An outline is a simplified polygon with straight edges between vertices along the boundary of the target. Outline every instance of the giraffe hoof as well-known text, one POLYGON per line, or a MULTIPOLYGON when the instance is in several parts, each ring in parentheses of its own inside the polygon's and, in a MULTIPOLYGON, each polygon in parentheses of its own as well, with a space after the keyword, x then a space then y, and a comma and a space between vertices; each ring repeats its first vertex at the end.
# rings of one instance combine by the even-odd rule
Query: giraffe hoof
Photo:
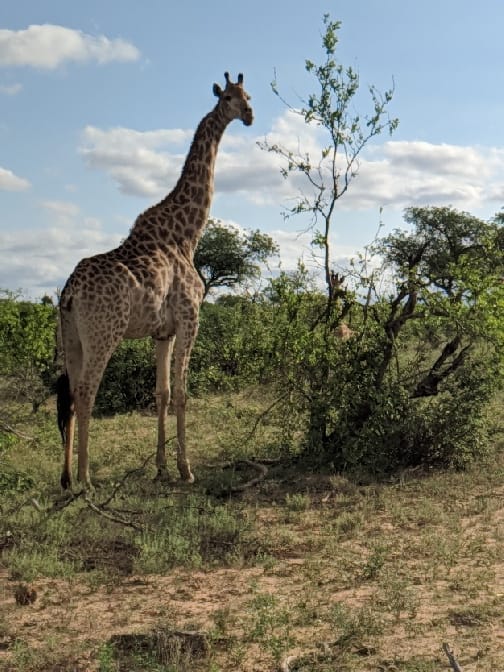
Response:
POLYGON ((194 483, 195 479, 195 478, 193 474, 190 470, 188 474, 182 474, 180 480, 184 483, 190 484, 194 483))
POLYGON ((71 488, 72 482, 71 477, 69 473, 65 471, 63 471, 61 475, 60 483, 62 488, 65 490, 71 488))
POLYGON ((154 482, 170 483, 172 480, 166 467, 162 467, 158 468, 157 473, 154 479, 153 478, 154 482))

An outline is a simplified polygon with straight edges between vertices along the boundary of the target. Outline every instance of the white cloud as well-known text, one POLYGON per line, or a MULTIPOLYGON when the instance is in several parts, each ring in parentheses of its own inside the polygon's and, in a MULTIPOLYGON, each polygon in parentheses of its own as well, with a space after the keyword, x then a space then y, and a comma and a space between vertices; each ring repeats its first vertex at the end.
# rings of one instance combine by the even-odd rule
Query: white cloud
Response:
POLYGON ((103 130, 88 125, 83 131, 80 151, 86 162, 92 168, 105 170, 116 183, 120 191, 127 194, 157 198, 169 191, 176 182, 185 157, 185 153, 167 153, 164 148, 188 143, 192 135, 192 131, 179 129, 169 130, 164 129, 153 131, 140 132, 132 129, 118 128, 103 130))
POLYGON ((6 95, 10 96, 14 96, 18 94, 22 89, 23 88, 22 84, 18 83, 14 83, 16 84, 8 85, 0 85, 0 93, 6 95))
POLYGON ((112 249, 118 245, 124 237, 124 233, 110 233, 103 230, 101 223, 98 219, 84 215, 78 205, 69 201, 47 200, 38 204, 48 221, 47 228, 36 228, 12 230, 7 232, 0 231, 0 288, 22 289, 24 295, 35 299, 45 294, 54 295, 58 287, 61 289, 75 266, 82 259, 112 249))
MULTIPOLYGON (((356 210, 377 209, 384 206, 400 209, 412 205, 450 205, 468 210, 500 203, 504 181, 504 148, 469 147, 413 141, 393 141, 371 146, 361 155, 359 173, 338 205, 342 208, 356 210)), ((140 132, 125 128, 106 130, 89 127, 84 130, 81 152, 89 166, 109 174, 123 193, 159 198, 167 194, 178 179, 193 131, 177 129, 140 132)), ((245 134, 234 134, 231 126, 223 138, 216 163, 216 192, 237 193, 254 205, 277 205, 279 210, 294 206, 301 192, 310 199, 310 186, 303 175, 293 172, 284 180, 279 170, 286 162, 274 152, 262 151, 257 145, 258 138, 245 134)), ((320 128, 306 125, 300 116, 288 110, 273 123, 271 132, 267 138, 269 145, 277 144, 302 157, 308 152, 314 165, 321 156, 323 144, 320 128)))
POLYGON ((69 61, 76 62, 86 62, 93 61, 101 64, 113 61, 134 61, 139 59, 141 53, 134 45, 120 38, 110 39, 102 35, 96 36, 89 35, 80 31, 57 25, 45 24, 43 25, 30 25, 27 29, 16 31, 5 29, 0 30, 0 66, 28 66, 43 69, 54 69, 69 61))
MULTIPOLYGON (((498 200, 497 195, 502 192, 504 180, 504 148, 470 147, 414 141, 395 141, 391 140, 381 145, 370 145, 362 154, 359 161, 359 173, 338 205, 342 208, 356 210, 376 209, 386 205, 400 209, 412 205, 430 205, 447 204, 466 209, 482 207, 498 200)), ((299 116, 291 112, 287 112, 275 122, 267 139, 270 145, 278 144, 298 156, 310 155, 313 165, 319 160, 323 146, 320 128, 306 125, 299 116)), ((279 198, 283 200, 298 196, 300 192, 309 193, 307 180, 297 173, 291 173, 281 187, 275 182, 261 191, 260 198, 270 203, 279 198)), ((344 169, 344 163, 340 163, 340 169, 344 169)))
MULTIPOLYGON (((450 145, 446 144, 433 144, 421 141, 390 141, 382 145, 381 152, 391 164, 401 169, 421 174, 430 173, 434 168, 437 175, 458 175, 473 178, 483 175, 487 176, 489 172, 489 165, 484 161, 476 148, 450 145)), ((379 148, 371 148, 371 154, 380 152, 379 148)))
POLYGON ((58 216, 60 218, 66 219, 74 217, 78 215, 80 210, 79 206, 73 203, 65 201, 45 201, 41 203, 42 207, 58 216))
POLYGON ((114 150, 118 152, 128 152, 146 148, 154 149, 171 144, 184 144, 192 138, 193 134, 192 130, 172 129, 163 129, 151 131, 138 131, 131 129, 120 127, 113 128, 105 131, 93 126, 87 126, 83 132, 83 140, 91 147, 95 146, 109 150, 114 150))
MULTIPOLYGON (((309 231, 295 231, 284 229, 277 229, 269 233, 279 246, 281 266, 282 270, 291 271, 296 269, 300 260, 308 270, 320 276, 322 285, 324 276, 324 255, 322 249, 312 245, 313 233, 309 231)), ((331 259, 331 267, 340 270, 347 268, 351 259, 356 257, 358 250, 356 246, 342 245, 337 239, 337 234, 330 236, 330 245, 334 253, 331 259)))
MULTIPOLYGON (((142 132, 131 129, 117 128, 105 130, 90 126, 83 130, 80 152, 90 168, 106 171, 115 182, 121 192, 132 195, 159 198, 167 194, 174 186, 180 175, 194 131, 185 129, 162 129, 142 132)), ((276 185, 277 189, 281 189, 283 181, 279 171, 279 162, 258 148, 254 137, 236 136, 228 132, 221 145, 216 164, 216 191, 243 193, 249 201, 264 202, 264 188, 276 185)))
POLYGON ((37 298, 45 294, 53 295, 57 288, 62 288, 68 276, 81 258, 111 249, 119 244, 121 235, 105 233, 96 221, 77 217, 73 219, 68 216, 64 222, 59 219, 60 215, 57 208, 54 222, 46 229, 32 229, 6 233, 0 232, 0 287, 21 289, 28 297, 37 298))
POLYGON ((289 270, 295 269, 299 260, 311 265, 314 261, 314 255, 317 251, 311 244, 312 236, 310 232, 299 232, 281 229, 277 229, 271 232, 271 236, 279 246, 280 250, 280 256, 282 268, 289 270))
POLYGON ((283 147, 294 154, 303 156, 309 154, 314 159, 320 157, 324 137, 320 127, 315 124, 306 124, 302 116, 294 110, 288 109, 280 116, 275 119, 272 125, 272 129, 268 134, 266 140, 270 146, 275 145, 283 147))
POLYGON ((23 178, 17 176, 11 171, 7 169, 0 167, 0 190, 9 191, 22 191, 27 190, 31 186, 29 181, 23 178))
POLYGON ((361 161, 359 174, 352 184, 341 206, 346 208, 361 209, 385 205, 401 208, 413 205, 451 205, 468 210, 483 207, 495 201, 496 187, 504 182, 504 151, 493 148, 459 146, 421 142, 389 142, 371 149, 361 161))

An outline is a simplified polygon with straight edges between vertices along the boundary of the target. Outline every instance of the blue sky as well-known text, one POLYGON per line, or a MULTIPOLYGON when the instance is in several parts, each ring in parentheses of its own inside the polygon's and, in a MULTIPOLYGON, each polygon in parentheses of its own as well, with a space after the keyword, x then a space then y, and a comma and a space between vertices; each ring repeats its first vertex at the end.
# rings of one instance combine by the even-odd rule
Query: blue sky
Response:
POLYGON ((303 68, 306 57, 320 63, 323 14, 342 21, 337 58, 359 71, 362 90, 357 102, 360 113, 369 109, 365 91, 369 83, 384 91, 395 81, 395 95, 389 111, 401 121, 393 137, 379 136, 363 155, 360 173, 336 213, 332 238, 336 266, 372 239, 381 216, 386 230, 401 225, 403 209, 410 205, 451 205, 488 219, 504 206, 504 41, 504 4, 499 0, 425 0, 421 3, 393 0, 321 1, 273 0, 238 3, 225 0, 170 2, 163 0, 87 0, 84 4, 65 0, 21 0, 0 3, 0 288, 19 289, 34 299, 59 288, 80 258, 114 247, 128 232, 137 214, 172 190, 197 122, 213 107, 212 82, 223 83, 223 71, 243 72, 255 113, 255 124, 247 129, 236 121, 227 129, 218 158, 212 216, 245 228, 260 228, 280 242, 282 268, 293 268, 300 256, 311 265, 310 234, 301 234, 307 223, 297 219, 283 220, 281 213, 297 194, 296 184, 281 180, 275 157, 259 151, 255 143, 267 137, 318 152, 321 137, 289 113, 269 88, 275 72, 281 93, 294 105, 316 87, 303 68))

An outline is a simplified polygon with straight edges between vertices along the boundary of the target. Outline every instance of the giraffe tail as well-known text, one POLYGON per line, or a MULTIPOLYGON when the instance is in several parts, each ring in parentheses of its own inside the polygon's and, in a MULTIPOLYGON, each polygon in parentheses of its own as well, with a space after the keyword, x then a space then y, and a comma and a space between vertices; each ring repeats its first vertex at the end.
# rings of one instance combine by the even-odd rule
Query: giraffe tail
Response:
POLYGON ((72 410, 73 400, 70 388, 70 381, 67 373, 66 372, 59 376, 56 383, 57 403, 57 424, 64 444, 66 440, 66 427, 72 415, 72 410))

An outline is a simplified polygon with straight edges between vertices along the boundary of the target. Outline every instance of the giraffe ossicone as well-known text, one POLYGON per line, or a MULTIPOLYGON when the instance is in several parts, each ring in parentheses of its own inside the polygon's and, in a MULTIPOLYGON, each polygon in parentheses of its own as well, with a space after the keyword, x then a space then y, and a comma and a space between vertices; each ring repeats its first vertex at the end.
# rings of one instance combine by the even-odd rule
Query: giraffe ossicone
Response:
POLYGON ((185 414, 187 375, 191 351, 198 331, 199 310, 203 295, 203 284, 194 266, 193 259, 195 249, 207 223, 214 189, 214 169, 219 143, 228 124, 237 118, 249 127, 253 121, 253 113, 241 74, 235 84, 225 72, 225 89, 214 83, 213 91, 219 101, 198 125, 179 179, 171 192, 161 201, 138 216, 127 238, 114 250, 80 260, 64 287, 59 304, 61 346, 64 354, 65 370, 57 384, 58 418, 65 453, 61 484, 66 489, 72 484, 72 454, 76 421, 78 440, 78 480, 86 487, 90 486, 88 443, 91 414, 99 384, 111 355, 123 339, 151 336, 156 342, 156 396, 158 419, 156 463, 159 475, 166 473, 165 420, 171 396, 170 381, 172 356, 174 361, 173 398, 177 423, 177 466, 182 480, 192 482, 194 478, 186 455, 185 414))

